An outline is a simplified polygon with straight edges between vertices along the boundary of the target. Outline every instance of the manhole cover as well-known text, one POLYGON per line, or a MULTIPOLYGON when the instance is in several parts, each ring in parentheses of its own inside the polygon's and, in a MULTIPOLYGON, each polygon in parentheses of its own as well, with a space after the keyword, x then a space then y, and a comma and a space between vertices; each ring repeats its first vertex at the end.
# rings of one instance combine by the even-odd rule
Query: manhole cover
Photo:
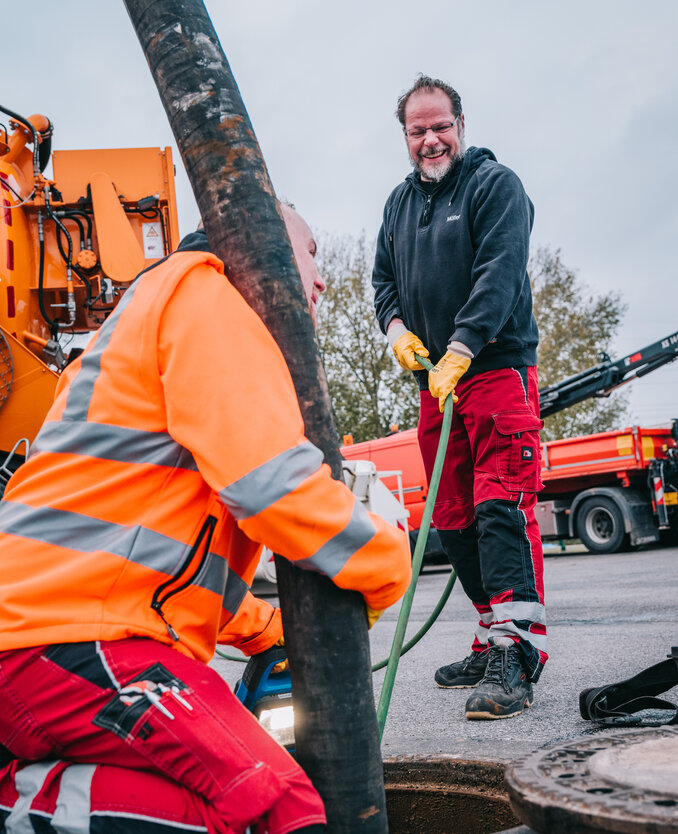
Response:
POLYGON ((562 832, 566 834, 584 834, 606 832, 623 832, 627 834, 678 834, 678 730, 670 727, 637 730, 618 730, 603 732, 566 743, 553 744, 525 757, 507 768, 506 781, 512 806, 522 821, 540 832, 562 832))

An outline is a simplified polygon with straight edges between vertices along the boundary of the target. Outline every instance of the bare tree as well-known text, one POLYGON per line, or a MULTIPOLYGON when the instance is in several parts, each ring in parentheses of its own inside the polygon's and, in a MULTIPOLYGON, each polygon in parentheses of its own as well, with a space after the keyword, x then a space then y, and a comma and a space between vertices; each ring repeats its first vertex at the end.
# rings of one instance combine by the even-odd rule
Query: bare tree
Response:
POLYGON ((356 442, 384 436, 396 425, 401 429, 416 425, 419 400, 417 385, 411 373, 401 369, 377 323, 374 311, 371 274, 374 257, 374 242, 368 242, 363 234, 359 237, 318 234, 318 267, 328 287, 318 304, 318 339, 325 368, 337 426, 340 435, 351 434, 356 442))

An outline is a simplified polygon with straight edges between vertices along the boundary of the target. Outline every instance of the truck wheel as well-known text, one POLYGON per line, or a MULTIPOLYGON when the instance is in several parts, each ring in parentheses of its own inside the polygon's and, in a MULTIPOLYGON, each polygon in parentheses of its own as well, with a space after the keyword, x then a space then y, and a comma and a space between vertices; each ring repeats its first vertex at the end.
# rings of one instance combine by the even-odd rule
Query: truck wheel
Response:
POLYGON ((622 512, 612 499, 605 497, 593 497, 584 501, 577 512, 576 523, 577 534, 589 551, 596 553, 614 553, 622 549, 627 540, 622 512))

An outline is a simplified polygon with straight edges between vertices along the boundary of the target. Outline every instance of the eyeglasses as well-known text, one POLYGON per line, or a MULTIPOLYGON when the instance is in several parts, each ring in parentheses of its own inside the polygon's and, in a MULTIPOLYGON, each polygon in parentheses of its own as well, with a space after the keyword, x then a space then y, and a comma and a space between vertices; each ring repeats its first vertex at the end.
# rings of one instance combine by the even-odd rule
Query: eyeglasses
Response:
POLYGON ((421 138, 425 136, 430 129, 435 135, 440 135, 445 133, 452 129, 459 119, 461 114, 452 121, 440 122, 428 127, 415 127, 408 129, 403 128, 405 135, 408 139, 421 138))

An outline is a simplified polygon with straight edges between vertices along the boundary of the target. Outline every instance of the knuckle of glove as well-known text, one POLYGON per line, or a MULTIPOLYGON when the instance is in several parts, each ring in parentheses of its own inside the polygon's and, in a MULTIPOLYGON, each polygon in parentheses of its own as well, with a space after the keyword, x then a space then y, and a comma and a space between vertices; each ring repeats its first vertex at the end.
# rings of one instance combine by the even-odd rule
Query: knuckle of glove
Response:
POLYGON ((420 339, 414 334, 408 331, 398 338, 393 345, 393 350, 399 363, 404 369, 411 370, 421 370, 422 367, 416 358, 415 353, 425 357, 429 355, 428 351, 424 346, 420 339))
POLYGON ((457 383, 469 367, 470 363, 470 359, 454 353, 448 352, 443 357, 429 373, 429 390, 432 395, 436 397, 446 396, 452 393, 457 383))

